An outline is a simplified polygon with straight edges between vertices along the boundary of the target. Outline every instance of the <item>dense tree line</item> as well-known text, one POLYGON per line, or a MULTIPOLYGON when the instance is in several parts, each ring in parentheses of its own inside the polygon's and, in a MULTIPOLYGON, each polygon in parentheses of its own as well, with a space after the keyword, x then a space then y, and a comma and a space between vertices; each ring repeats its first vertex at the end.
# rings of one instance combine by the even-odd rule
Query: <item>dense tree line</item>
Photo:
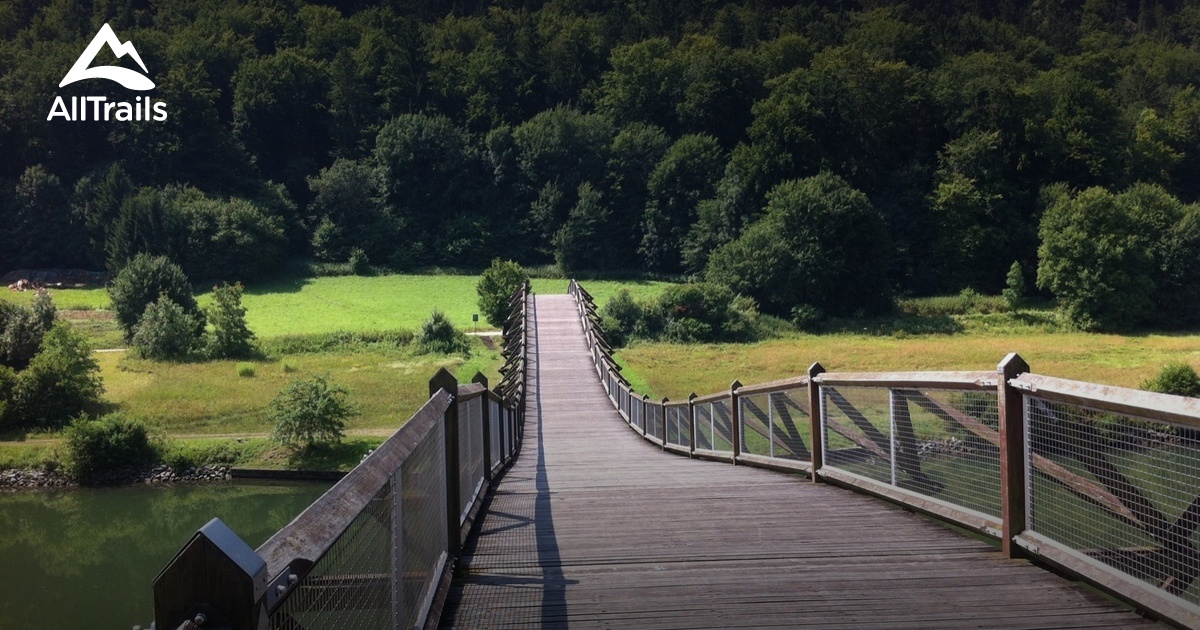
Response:
POLYGON ((168 256, 196 280, 253 280, 295 255, 406 268, 437 264, 484 267, 494 256, 529 264, 557 262, 569 271, 631 269, 706 277, 755 296, 764 309, 782 314, 886 309, 888 293, 999 292, 1014 261, 1069 305, 1105 305, 1105 297, 1070 296, 1069 267, 1038 256, 1096 251, 1046 244, 1044 235, 1091 229, 1070 222, 1097 206, 1131 217, 1146 198, 1165 208, 1152 228, 1127 220, 1138 279, 1113 279, 1112 287, 1132 286, 1135 304, 1077 322, 1097 326, 1147 323, 1159 308, 1196 309, 1197 282, 1185 269, 1200 182, 1200 3, 1196 0, 1003 0, 661 2, 656 0, 563 0, 555 2, 344 2, 332 6, 289 0, 183 2, 18 0, 0 9, 0 85, 0 267, 105 266, 115 271, 140 252, 168 256), (125 101, 120 88, 99 80, 57 88, 62 76, 104 22, 137 47, 171 112, 166 122, 114 123, 46 121, 54 95, 104 94, 125 101), (810 264, 817 255, 850 264, 814 275, 777 266, 810 264), (765 287, 788 281, 796 295, 779 297, 765 287), (825 206, 804 200, 814 190, 837 197, 825 206), (819 235, 822 220, 835 220, 835 231, 819 235), (853 281, 862 266, 879 275, 853 281))

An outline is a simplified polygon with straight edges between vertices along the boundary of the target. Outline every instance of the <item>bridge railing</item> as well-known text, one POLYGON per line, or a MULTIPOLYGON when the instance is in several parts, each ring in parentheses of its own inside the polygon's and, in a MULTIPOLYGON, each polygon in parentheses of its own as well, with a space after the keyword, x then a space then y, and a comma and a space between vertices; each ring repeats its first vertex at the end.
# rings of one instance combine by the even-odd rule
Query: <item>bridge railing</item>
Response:
POLYGON ((679 401, 654 401, 630 387, 605 340, 593 298, 574 280, 570 286, 600 381, 620 415, 646 440, 681 455, 804 473, 815 481, 836 483, 873 494, 997 539, 1006 555, 1031 557, 1056 566, 1171 623, 1194 629, 1200 624, 1200 400, 1036 375, 1020 357, 1011 353, 992 371, 964 372, 832 373, 815 362, 805 376, 746 386, 735 380, 729 390, 679 401))
POLYGON ((503 328, 505 362, 500 383, 491 391, 483 374, 462 385, 443 368, 430 381, 430 398, 400 429, 294 520, 254 550, 217 518, 198 531, 154 580, 155 627, 162 629, 212 627, 249 630, 305 628, 424 628, 436 625, 456 560, 492 477, 517 455, 523 433, 529 286, 527 282, 514 293, 509 317, 503 328))

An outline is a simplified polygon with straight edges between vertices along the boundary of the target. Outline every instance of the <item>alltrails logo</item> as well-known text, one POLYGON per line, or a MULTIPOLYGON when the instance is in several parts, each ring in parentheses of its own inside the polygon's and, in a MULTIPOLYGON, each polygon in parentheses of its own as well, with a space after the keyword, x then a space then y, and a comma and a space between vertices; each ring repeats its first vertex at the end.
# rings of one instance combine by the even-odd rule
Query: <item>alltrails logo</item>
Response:
MULTIPOLYGON (((132 42, 121 42, 106 22, 58 85, 62 87, 82 80, 93 79, 105 79, 113 81, 130 90, 145 91, 155 88, 155 83, 147 76, 130 69, 117 66, 90 66, 100 51, 106 44, 118 59, 128 54, 144 72, 149 73, 132 42)), ((167 119, 166 102, 153 102, 149 96, 137 96, 134 102, 109 102, 106 96, 93 96, 71 97, 69 107, 61 95, 56 97, 46 121, 60 117, 69 121, 103 120, 132 121, 163 121, 167 119)))

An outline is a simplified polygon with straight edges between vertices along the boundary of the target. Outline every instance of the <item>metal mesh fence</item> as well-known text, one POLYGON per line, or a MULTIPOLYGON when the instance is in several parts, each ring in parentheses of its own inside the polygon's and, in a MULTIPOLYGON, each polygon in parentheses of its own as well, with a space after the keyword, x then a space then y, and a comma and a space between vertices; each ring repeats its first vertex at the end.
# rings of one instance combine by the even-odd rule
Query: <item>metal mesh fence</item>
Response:
POLYGON ((665 425, 665 440, 667 444, 685 447, 690 447, 691 439, 691 428, 687 404, 679 404, 666 406, 665 425))
POLYGON ((1200 430, 1026 395, 1024 399, 1027 437, 1028 503, 1027 528, 1193 604, 1200 604, 1200 534, 1200 430))
POLYGON ((823 430, 826 465, 858 474, 880 482, 913 491, 968 510, 1000 518, 1000 478, 997 400, 995 391, 973 391, 868 387, 840 387, 822 386, 824 416, 823 430))
POLYGON ((394 626, 393 547, 393 484, 390 480, 380 490, 270 617, 269 628, 281 630, 295 630, 325 628, 370 629, 394 626))
POLYGON ((464 521, 473 502, 477 491, 483 481, 482 395, 458 404, 458 437, 460 505, 460 522, 464 521))
POLYGON ((728 399, 722 399, 716 401, 699 403, 694 406, 696 418, 696 448, 701 449, 732 452, 732 417, 728 399))
POLYGON ((811 461, 811 455, 807 444, 810 434, 810 426, 806 388, 739 396, 739 412, 741 447, 743 453, 797 461, 811 461))
POLYGON ((392 627, 414 627, 434 594, 446 558, 444 430, 441 424, 434 426, 414 451, 376 494, 308 573, 271 614, 268 626, 274 630, 365 629, 392 627))
POLYGON ((502 461, 504 453, 502 453, 502 443, 501 426, 503 423, 501 415, 501 405, 496 401, 488 398, 487 401, 489 412, 488 416, 489 420, 490 461, 489 465, 492 470, 496 469, 502 461))
POLYGON ((644 424, 643 409, 643 401, 640 397, 636 397, 631 391, 630 401, 631 417, 631 424, 644 432, 645 428, 644 424))
POLYGON ((653 402, 646 402, 645 406, 646 424, 646 428, 647 434, 662 441, 664 435, 663 416, 663 409, 661 405, 653 402))
POLYGON ((411 628, 416 625, 419 616, 433 596, 447 555, 448 545, 446 523, 444 428, 440 423, 401 465, 401 480, 403 551, 403 572, 401 578, 405 616, 404 627, 411 628))

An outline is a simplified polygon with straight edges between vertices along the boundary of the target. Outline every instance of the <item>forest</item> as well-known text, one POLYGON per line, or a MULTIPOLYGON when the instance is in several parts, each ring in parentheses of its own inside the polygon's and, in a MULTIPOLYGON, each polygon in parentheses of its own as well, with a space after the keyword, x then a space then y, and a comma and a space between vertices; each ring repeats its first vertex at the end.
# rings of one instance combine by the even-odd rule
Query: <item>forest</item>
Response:
MULTIPOLYGON (((0 5, 0 270, 28 268, 120 269, 139 253, 166 255, 196 280, 250 281, 274 274, 286 260, 350 261, 399 271, 439 266, 481 268, 494 258, 601 274, 638 272, 719 282, 781 316, 886 312, 894 296, 1000 291, 1014 266, 1084 329, 1195 325, 1200 314, 1200 92, 1200 3, 1195 0, 913 0, 908 2, 653 0, 306 2, 300 0, 14 1, 0 5), (65 73, 104 23, 138 50, 168 117, 134 122, 47 120, 55 99, 97 94, 128 102, 135 95, 112 82, 91 80, 58 87, 65 73)), ((94 63, 137 67, 105 48, 94 63)))

